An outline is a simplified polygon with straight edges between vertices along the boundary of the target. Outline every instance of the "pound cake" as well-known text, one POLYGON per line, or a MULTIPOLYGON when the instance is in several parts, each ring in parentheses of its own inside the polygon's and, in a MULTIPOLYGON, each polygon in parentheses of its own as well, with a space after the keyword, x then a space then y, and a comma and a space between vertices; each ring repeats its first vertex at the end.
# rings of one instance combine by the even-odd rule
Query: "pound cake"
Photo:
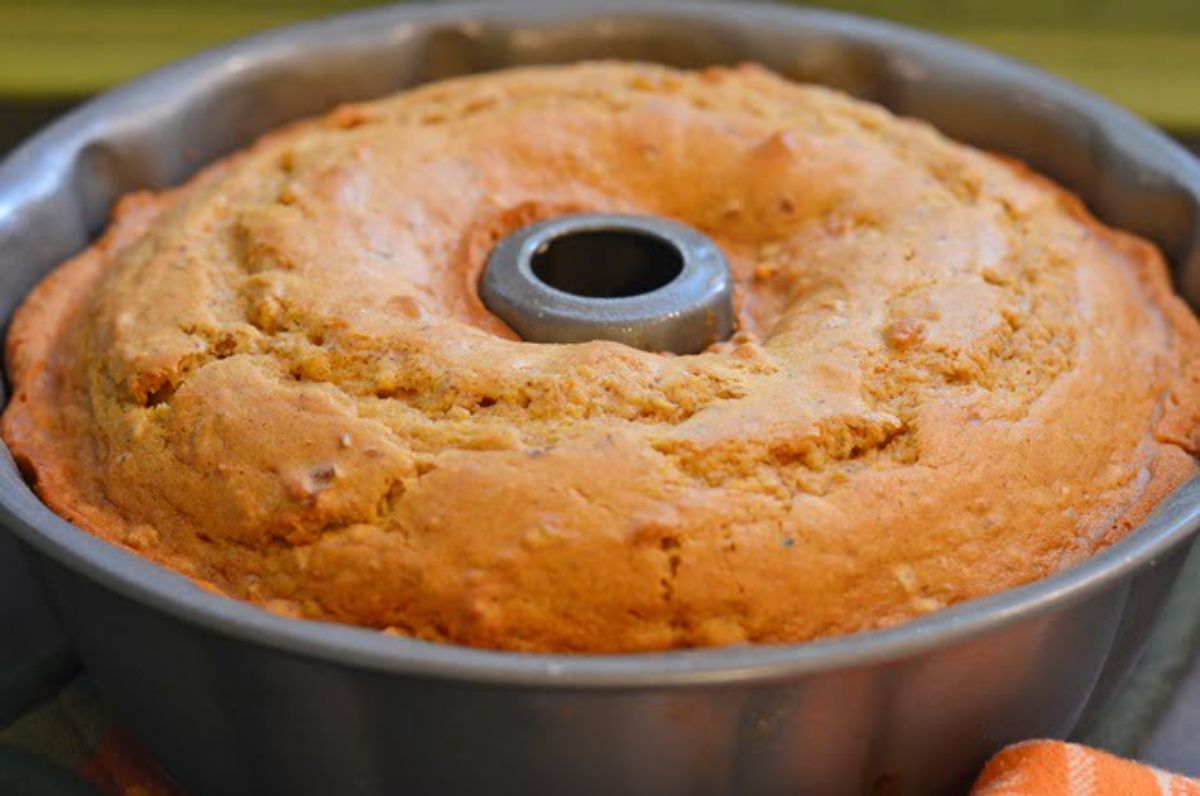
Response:
POLYGON ((177 190, 125 196, 104 236, 38 285, 14 319, 6 346, 14 395, 3 417, 3 437, 42 500, 78 527, 184 574, 209 589, 290 616, 350 623, 424 639, 511 650, 615 652, 726 644, 795 642, 885 626, 1051 574, 1126 535, 1164 495, 1196 471, 1198 322, 1172 291, 1161 255, 1148 242, 1099 224, 1075 197, 1016 163, 950 141, 928 126, 821 87, 795 84, 754 66, 685 72, 647 65, 598 63, 508 71, 442 82, 294 124, 209 167, 177 190), (479 277, 494 243, 525 225, 562 214, 595 211, 666 216, 707 233, 725 253, 736 281, 737 333, 696 356, 674 356, 603 341, 568 344, 524 343, 480 302, 479 277))

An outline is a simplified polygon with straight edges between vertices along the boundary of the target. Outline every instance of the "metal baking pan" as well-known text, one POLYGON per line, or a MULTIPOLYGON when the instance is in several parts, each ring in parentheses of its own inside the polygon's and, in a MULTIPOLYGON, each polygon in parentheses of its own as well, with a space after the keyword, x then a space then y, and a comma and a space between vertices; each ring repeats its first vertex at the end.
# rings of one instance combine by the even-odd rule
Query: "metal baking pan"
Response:
MULTIPOLYGON (((425 643, 343 626, 289 620, 205 592, 178 576, 79 531, 41 506, 6 455, 0 457, 0 521, 20 539, 72 643, 117 713, 187 790, 195 794, 570 793, 741 794, 956 793, 991 752, 1019 738, 1067 735, 1084 709, 1112 693, 1152 627, 1200 519, 1200 481, 1183 485, 1134 535, 1073 569, 1028 586, 951 608, 893 629, 805 644, 610 656, 512 654, 425 643)), ((1129 114, 1056 78, 982 51, 893 25, 826 12, 763 6, 640 2, 626 7, 403 6, 382 8, 283 29, 207 52, 108 93, 51 125, 0 165, 0 310, 6 318, 36 280, 98 232, 116 196, 133 189, 174 185, 201 165, 287 120, 437 78, 512 65, 610 57, 694 66, 752 60, 797 79, 826 83, 932 123, 954 137, 1023 159, 1079 193, 1102 219, 1154 239, 1170 257, 1186 296, 1200 298, 1200 167, 1167 138, 1129 114)))

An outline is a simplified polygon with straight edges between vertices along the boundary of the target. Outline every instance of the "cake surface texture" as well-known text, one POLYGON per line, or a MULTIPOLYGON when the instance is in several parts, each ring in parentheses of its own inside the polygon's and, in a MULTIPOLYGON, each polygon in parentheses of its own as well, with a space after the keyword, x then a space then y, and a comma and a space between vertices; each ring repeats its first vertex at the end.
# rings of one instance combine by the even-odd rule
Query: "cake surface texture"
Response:
POLYGON ((430 640, 512 650, 620 652, 741 643, 795 642, 885 626, 1051 574, 1120 539, 1196 468, 1199 330, 1153 245, 1097 223, 1077 199, 1021 165, 950 141, 929 127, 827 89, 792 83, 753 66, 689 72, 638 64, 597 63, 515 70, 441 82, 287 126, 168 192, 125 196, 100 241, 50 274, 17 312, 6 345, 14 394, 3 418, 3 437, 43 501, 79 527, 186 575, 206 588, 291 616, 351 623, 430 640), (576 211, 668 216, 708 234, 724 251, 736 278, 737 333, 694 357, 645 352, 604 340, 563 346, 522 342, 480 302, 477 285, 488 253, 499 238, 532 222, 576 211))

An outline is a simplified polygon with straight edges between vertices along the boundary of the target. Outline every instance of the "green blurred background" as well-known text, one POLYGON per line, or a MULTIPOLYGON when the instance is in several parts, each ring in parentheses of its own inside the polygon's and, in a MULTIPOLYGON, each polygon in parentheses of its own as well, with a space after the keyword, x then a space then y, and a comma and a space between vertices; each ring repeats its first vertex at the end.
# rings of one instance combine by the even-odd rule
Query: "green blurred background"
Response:
MULTIPOLYGON (((1183 137, 1200 138, 1200 4, 1194 0, 832 0, 817 5, 884 17, 987 46, 1038 65, 1094 89, 1183 137)), ((0 149, 84 97, 174 59, 240 35, 282 24, 370 4, 345 0, 0 0, 0 149)))

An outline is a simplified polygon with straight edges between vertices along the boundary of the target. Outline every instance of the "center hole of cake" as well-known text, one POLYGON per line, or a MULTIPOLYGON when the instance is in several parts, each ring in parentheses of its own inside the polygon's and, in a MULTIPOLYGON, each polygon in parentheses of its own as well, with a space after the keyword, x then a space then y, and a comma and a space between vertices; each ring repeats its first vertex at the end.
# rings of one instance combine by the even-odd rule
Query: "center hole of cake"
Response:
POLYGON ((665 286, 677 278, 684 268, 684 256, 672 243, 642 230, 572 230, 543 242, 535 252, 530 263, 534 275, 544 283, 560 291, 586 298, 623 298, 649 293, 665 286))

